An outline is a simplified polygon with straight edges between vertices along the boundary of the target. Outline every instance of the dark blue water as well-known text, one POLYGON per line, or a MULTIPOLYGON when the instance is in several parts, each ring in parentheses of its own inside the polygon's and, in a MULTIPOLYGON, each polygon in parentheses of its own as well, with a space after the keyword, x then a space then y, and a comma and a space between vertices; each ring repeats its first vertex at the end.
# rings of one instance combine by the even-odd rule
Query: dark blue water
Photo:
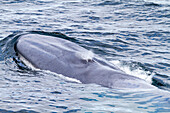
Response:
MULTIPOLYGON (((170 112, 170 28, 170 0, 164 0, 97 0, 44 0, 0 0, 0 36, 1 40, 0 67, 0 112, 4 113, 19 112, 42 112, 46 113, 51 112, 96 112, 105 113, 109 112, 124 113, 139 113, 137 112, 147 113, 170 112), (48 71, 36 70, 23 70, 19 68, 14 59, 16 57, 13 48, 16 36, 27 31, 60 32, 76 40, 78 44, 90 50, 113 63, 127 73, 141 78, 154 85, 160 89, 154 90, 137 90, 129 89, 125 90, 105 88, 95 84, 80 84, 66 78, 62 75, 55 74, 48 71)), ((19 65, 24 67, 22 64, 19 65)))

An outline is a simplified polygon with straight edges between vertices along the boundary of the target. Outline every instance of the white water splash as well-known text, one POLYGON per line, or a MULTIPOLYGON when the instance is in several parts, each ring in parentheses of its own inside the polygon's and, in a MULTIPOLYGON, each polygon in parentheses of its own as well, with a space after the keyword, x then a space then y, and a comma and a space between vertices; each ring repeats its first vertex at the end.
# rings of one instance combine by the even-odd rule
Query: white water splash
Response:
POLYGON ((133 76, 140 78, 150 83, 152 83, 152 78, 154 74, 153 72, 151 75, 148 75, 151 73, 149 71, 145 71, 140 67, 139 67, 136 69, 131 69, 130 66, 126 65, 122 65, 120 61, 116 60, 112 61, 109 61, 118 67, 126 73, 133 76))
POLYGON ((56 76, 64 80, 77 83, 82 83, 82 82, 76 79, 65 76, 64 75, 55 73, 48 70, 44 70, 46 73, 55 75, 56 76))

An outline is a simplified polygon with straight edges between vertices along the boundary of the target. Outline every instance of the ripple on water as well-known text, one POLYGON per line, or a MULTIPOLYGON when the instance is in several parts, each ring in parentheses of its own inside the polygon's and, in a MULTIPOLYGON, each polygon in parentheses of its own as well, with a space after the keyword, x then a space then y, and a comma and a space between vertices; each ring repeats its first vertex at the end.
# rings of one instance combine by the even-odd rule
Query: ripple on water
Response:
MULTIPOLYGON (((164 90, 142 90, 133 91, 133 89, 129 90, 110 89, 93 84, 81 84, 68 81, 55 74, 45 71, 20 70, 12 58, 16 55, 12 52, 13 42, 1 49, 4 53, 0 53, 0 81, 0 105, 1 107, 0 112, 8 113, 17 111, 20 112, 29 112, 33 113, 40 112, 117 112, 136 112, 148 112, 152 113, 157 112, 166 112, 170 111, 170 103, 169 90, 170 86, 169 79, 170 62, 169 53, 170 34, 169 29, 169 0, 149 0, 145 1, 137 0, 115 0, 109 1, 105 0, 75 1, 36 0, 0 0, 0 22, 1 26, 0 31, 0 38, 2 39, 13 32, 24 31, 30 31, 34 30, 55 32, 55 31, 64 33, 76 40, 74 41, 97 54, 109 60, 126 72, 142 78, 153 76, 152 84, 164 90), (6 53, 7 57, 3 58, 6 53)), ((5 42, 1 41, 2 46, 6 44, 5 42)), ((26 68, 23 64, 20 67, 26 68)))

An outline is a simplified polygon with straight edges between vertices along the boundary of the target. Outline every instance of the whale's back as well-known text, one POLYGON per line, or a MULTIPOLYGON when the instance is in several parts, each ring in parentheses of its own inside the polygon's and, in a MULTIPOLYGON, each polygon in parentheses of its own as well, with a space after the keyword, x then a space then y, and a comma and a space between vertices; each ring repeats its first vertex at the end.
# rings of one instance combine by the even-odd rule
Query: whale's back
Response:
POLYGON ((25 65, 31 64, 33 67, 38 68, 44 70, 49 70, 58 74, 61 74, 68 77, 74 78, 81 81, 83 83, 94 83, 113 88, 115 87, 122 88, 136 88, 141 87, 146 88, 150 88, 151 86, 144 81, 136 77, 127 74, 116 67, 114 65, 103 59, 94 54, 90 51, 82 47, 77 44, 67 40, 51 36, 42 35, 36 34, 29 34, 25 35, 22 35, 18 40, 16 45, 16 49, 19 55, 27 61, 25 65))
POLYGON ((17 43, 16 47, 19 54, 22 56, 28 61, 36 68, 42 69, 44 70, 48 70, 59 73, 60 74, 65 74, 65 75, 69 74, 73 74, 71 70, 74 70, 75 68, 76 67, 80 69, 80 70, 83 68, 88 66, 87 63, 88 62, 93 59, 93 53, 74 43, 64 39, 62 39, 55 37, 42 35, 34 34, 29 34, 21 36, 17 43), (70 71, 68 70, 69 68, 70 70, 70 71))

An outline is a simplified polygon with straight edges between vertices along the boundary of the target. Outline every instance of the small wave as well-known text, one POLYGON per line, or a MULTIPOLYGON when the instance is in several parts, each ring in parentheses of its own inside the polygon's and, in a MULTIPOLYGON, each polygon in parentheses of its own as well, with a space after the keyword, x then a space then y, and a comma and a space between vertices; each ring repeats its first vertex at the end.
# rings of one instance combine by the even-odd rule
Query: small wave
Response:
POLYGON ((16 13, 14 14, 21 15, 36 15, 39 16, 44 14, 36 13, 16 13))
POLYGON ((118 5, 123 3, 120 1, 115 1, 117 0, 113 1, 105 1, 101 3, 97 4, 102 6, 107 5, 118 5))
POLYGON ((160 6, 162 5, 155 3, 151 2, 147 2, 143 5, 146 6, 160 6))
POLYGON ((170 64, 168 63, 160 63, 158 64, 162 65, 166 67, 170 67, 170 64))
POLYGON ((0 112, 3 113, 13 113, 11 112, 18 113, 40 113, 32 110, 21 109, 23 110, 14 111, 2 109, 0 109, 0 112))
POLYGON ((145 0, 143 1, 150 3, 147 5, 151 6, 155 6, 166 5, 170 5, 170 1, 168 0, 145 0))
POLYGON ((32 3, 38 5, 43 5, 55 2, 51 0, 46 1, 48 0, 3 0, 1 1, 0 2, 0 3, 5 4, 12 4, 25 3, 32 3))
POLYGON ((170 78, 166 75, 156 74, 158 73, 156 73, 152 79, 153 80, 152 85, 153 85, 161 89, 164 89, 170 91, 169 87, 170 89, 170 83, 168 79, 166 78, 170 78))
POLYGON ((4 4, 8 4, 17 3, 21 3, 26 1, 20 0, 6 0, 1 2, 4 4))
POLYGON ((89 19, 94 20, 100 20, 100 17, 94 16, 89 16, 89 19))

